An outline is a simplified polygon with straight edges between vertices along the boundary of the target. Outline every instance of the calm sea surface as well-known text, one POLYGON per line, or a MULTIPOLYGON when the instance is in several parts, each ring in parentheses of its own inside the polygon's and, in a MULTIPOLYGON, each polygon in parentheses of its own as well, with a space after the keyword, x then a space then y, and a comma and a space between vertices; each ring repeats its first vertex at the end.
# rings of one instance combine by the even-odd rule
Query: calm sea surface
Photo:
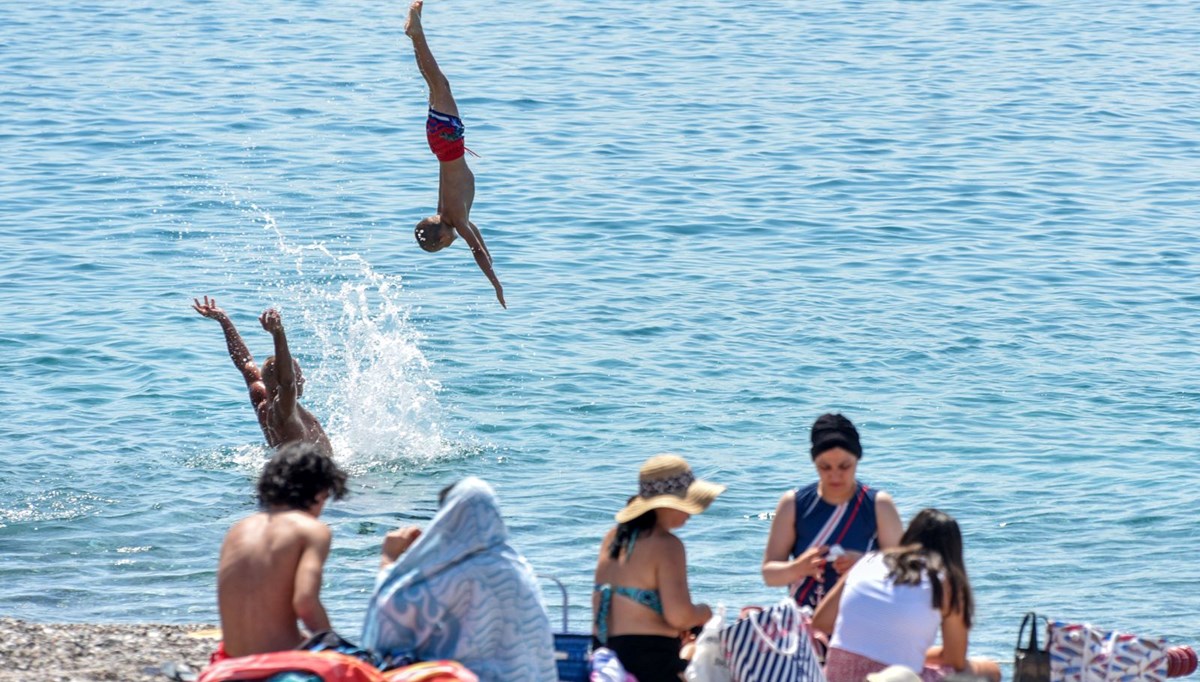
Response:
POLYGON ((326 513, 336 538, 323 593, 336 627, 356 637, 384 531, 431 518, 438 487, 471 473, 496 486, 515 542, 539 570, 568 584, 572 629, 583 630, 597 544, 649 455, 676 450, 729 491, 683 530, 696 598, 736 605, 780 598, 760 582, 758 564, 778 495, 815 479, 805 447, 812 418, 839 409, 859 423, 866 449, 859 477, 893 494, 904 517, 936 505, 961 520, 979 609, 972 650, 1006 660, 1026 609, 1200 644, 1200 523, 1197 519, 1200 301, 1200 59, 1200 3, 1094 0, 845 2, 670 0, 652 2, 428 0, 426 30, 460 100, 479 188, 473 217, 488 239, 511 309, 502 311, 462 244, 434 256, 417 249, 411 226, 436 207, 436 167, 423 138, 425 89, 402 31, 403 3, 58 1, 0 5, 0 154, 0 615, 47 621, 215 622, 215 562, 224 530, 254 508, 252 486, 266 453, 241 380, 229 361, 218 325, 190 310, 192 296, 215 295, 261 361, 271 347, 255 316, 277 305, 310 381, 304 403, 324 421, 353 480, 353 495, 326 513))

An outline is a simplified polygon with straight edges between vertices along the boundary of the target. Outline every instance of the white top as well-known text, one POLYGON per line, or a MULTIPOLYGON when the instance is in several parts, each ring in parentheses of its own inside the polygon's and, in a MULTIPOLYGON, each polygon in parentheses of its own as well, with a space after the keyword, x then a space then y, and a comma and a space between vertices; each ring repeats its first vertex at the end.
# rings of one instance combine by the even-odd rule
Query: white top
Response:
POLYGON ((861 655, 886 665, 902 665, 918 672, 923 669, 926 651, 936 640, 942 618, 940 610, 933 608, 932 586, 927 576, 923 576, 921 585, 896 585, 888 577, 888 568, 880 554, 870 553, 861 558, 847 575, 830 646, 861 655))

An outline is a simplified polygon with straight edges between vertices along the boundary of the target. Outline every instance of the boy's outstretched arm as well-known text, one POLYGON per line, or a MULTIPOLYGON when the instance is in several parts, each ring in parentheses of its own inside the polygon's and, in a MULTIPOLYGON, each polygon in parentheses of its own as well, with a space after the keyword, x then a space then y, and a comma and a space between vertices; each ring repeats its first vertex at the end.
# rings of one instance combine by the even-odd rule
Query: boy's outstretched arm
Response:
POLYGON ((468 227, 457 230, 469 247, 477 264, 494 287, 498 301, 506 309, 506 305, 501 284, 493 271, 492 259, 481 234, 476 226, 468 221, 468 227))
POLYGON ((296 411, 298 391, 295 369, 279 312, 272 308, 264 312, 260 318, 261 326, 273 336, 275 353, 276 379, 279 386, 275 405, 282 420, 290 419, 296 411))
POLYGON ((205 296, 202 304, 198 299, 194 299, 193 308, 204 317, 218 321, 221 326, 225 336, 229 354, 235 366, 249 384, 260 379, 257 368, 249 351, 236 328, 223 309, 217 306, 216 300, 205 296))
POLYGON ((268 396, 262 382, 261 373, 243 340, 234 325, 225 312, 217 304, 216 300, 205 296, 203 300, 194 299, 193 308, 204 317, 218 321, 225 335, 228 353, 235 366, 242 375, 249 390, 252 403, 256 406, 268 396))

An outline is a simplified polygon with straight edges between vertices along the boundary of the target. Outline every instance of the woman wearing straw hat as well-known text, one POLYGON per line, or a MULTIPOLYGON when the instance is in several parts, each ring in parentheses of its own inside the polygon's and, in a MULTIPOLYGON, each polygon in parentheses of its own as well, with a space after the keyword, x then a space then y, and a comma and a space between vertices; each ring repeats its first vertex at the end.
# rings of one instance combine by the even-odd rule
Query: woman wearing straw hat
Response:
POLYGON ((595 573, 593 646, 604 646, 614 651, 627 671, 641 682, 678 682, 687 662, 680 659, 681 633, 706 622, 713 613, 706 604, 694 604, 689 593, 684 545, 671 531, 684 525, 691 515, 702 513, 726 487, 696 479, 685 459, 674 455, 658 455, 646 461, 639 472, 639 491, 615 517, 618 525, 605 535, 595 573))

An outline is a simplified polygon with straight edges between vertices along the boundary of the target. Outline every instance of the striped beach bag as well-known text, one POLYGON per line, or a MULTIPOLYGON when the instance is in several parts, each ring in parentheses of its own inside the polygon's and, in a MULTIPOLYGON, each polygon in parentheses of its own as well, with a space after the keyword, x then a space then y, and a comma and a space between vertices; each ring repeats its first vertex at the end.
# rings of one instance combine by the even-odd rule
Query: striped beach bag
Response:
POLYGON ((788 596, 776 604, 745 616, 721 631, 721 644, 735 682, 825 682, 820 662, 812 644, 807 619, 792 599, 788 596))

